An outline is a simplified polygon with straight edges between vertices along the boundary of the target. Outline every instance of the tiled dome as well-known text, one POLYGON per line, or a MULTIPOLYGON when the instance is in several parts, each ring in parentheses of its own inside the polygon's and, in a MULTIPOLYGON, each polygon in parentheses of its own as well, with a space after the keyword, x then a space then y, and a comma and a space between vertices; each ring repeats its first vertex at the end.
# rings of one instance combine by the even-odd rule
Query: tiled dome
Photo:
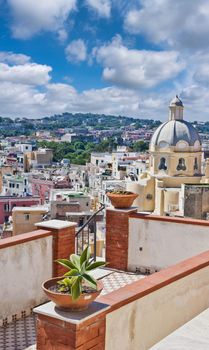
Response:
POLYGON ((159 146, 161 142, 167 143, 169 147, 170 146, 176 146, 179 141, 183 141, 187 142, 189 146, 194 146, 195 142, 198 140, 201 146, 201 141, 199 135, 197 131, 192 125, 192 124, 184 120, 170 120, 160 125, 155 132, 151 140, 151 146, 159 146))

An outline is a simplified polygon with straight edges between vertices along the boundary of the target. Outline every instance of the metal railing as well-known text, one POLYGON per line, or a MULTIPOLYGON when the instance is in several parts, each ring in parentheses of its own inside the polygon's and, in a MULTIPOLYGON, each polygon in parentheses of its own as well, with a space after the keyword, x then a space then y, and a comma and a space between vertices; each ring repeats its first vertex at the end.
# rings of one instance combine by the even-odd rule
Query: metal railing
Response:
POLYGON ((86 246, 89 246, 93 244, 93 253, 92 255, 93 261, 96 261, 97 243, 97 226, 96 222, 98 213, 99 213, 104 210, 105 206, 105 205, 100 203, 101 207, 95 212, 92 215, 78 230, 76 233, 76 253, 80 255, 83 250, 84 250, 86 246))

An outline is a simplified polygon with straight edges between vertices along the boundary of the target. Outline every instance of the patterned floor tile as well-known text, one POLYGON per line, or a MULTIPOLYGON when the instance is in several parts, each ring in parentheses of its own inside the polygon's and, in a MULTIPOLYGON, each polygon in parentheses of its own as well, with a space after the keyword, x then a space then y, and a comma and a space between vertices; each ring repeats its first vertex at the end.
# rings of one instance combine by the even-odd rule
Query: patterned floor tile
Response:
POLYGON ((23 350, 29 347, 30 346, 35 344, 36 340, 36 335, 35 318, 34 314, 30 316, 26 317, 16 321, 3 327, 0 327, 0 349, 3 350, 23 350))
MULTIPOLYGON (((36 336, 35 315, 31 315, 23 318, 5 326, 6 327, 0 327, 0 350, 35 350, 36 336)), ((112 292, 126 285, 141 279, 145 277, 139 274, 129 273, 108 269, 110 274, 106 275, 108 273, 104 271, 99 275, 105 275, 102 279, 104 286, 102 293, 104 295, 112 292)))

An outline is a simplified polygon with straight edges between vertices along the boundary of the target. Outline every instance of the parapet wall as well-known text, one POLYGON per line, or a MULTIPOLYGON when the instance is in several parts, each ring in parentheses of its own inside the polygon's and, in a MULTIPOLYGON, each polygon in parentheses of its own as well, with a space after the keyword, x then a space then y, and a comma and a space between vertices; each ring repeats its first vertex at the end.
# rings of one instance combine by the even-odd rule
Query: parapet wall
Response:
POLYGON ((61 276, 67 271, 54 261, 59 258, 68 258, 70 254, 75 253, 75 223, 58 220, 50 220, 35 224, 39 229, 34 231, 7 238, 0 240, 0 279, 1 283, 0 288, 0 326, 27 315, 31 313, 32 308, 48 300, 47 299, 41 288, 42 283, 53 276, 61 276))
POLYGON ((154 272, 175 264, 183 260, 201 253, 209 249, 209 222, 204 220, 200 220, 181 218, 176 218, 147 215, 143 216, 136 213, 132 213, 129 218, 129 226, 128 261, 128 270, 135 271, 137 269, 143 272, 150 271, 150 274, 154 272))
POLYGON ((95 350, 147 350, 182 325, 209 307, 209 251, 200 255, 193 257, 138 281, 125 286, 108 294, 99 297, 89 310, 80 314, 61 312, 54 307, 53 303, 48 303, 35 310, 38 315, 37 342, 37 350, 54 349, 64 350, 67 348, 74 350, 88 349, 95 350))
POLYGON ((43 293, 41 287, 42 282, 52 276, 52 237, 50 232, 42 230, 39 230, 28 233, 19 235, 15 237, 7 238, 0 241, 0 279, 1 283, 0 294, 0 324, 7 323, 15 319, 30 313, 33 307, 47 301, 47 299, 43 293))
POLYGON ((209 307, 209 252, 207 252, 161 271, 143 279, 101 298, 101 301, 108 304, 108 299, 113 311, 108 313, 106 317, 106 335, 105 350, 127 350, 131 349, 136 350, 146 350, 209 307))

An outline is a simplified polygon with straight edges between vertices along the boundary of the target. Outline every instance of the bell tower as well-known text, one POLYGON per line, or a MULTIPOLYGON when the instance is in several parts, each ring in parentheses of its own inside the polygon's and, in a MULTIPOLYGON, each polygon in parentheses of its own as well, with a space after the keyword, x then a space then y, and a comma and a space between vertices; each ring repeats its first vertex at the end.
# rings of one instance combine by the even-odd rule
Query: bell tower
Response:
POLYGON ((170 111, 169 116, 169 120, 183 120, 183 111, 184 107, 182 102, 179 98, 177 94, 176 96, 170 103, 169 107, 170 111))

